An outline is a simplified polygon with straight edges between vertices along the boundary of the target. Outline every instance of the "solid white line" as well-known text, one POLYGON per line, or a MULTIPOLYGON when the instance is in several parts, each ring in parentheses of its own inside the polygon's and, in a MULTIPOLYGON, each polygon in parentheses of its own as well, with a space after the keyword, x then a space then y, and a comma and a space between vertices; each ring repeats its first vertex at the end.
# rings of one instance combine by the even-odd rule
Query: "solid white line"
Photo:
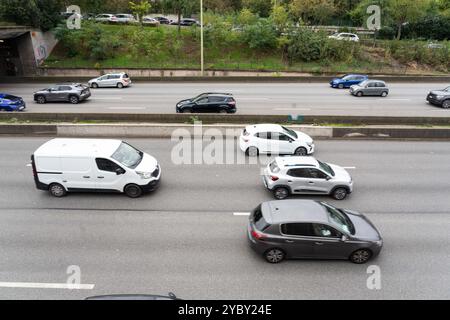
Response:
POLYGON ((237 97, 238 100, 256 101, 267 101, 271 99, 269 98, 241 98, 237 97))
POLYGON ((308 108, 275 108, 272 110, 281 111, 309 111, 312 109, 308 108))
POLYGON ((381 99, 376 99, 378 100, 393 101, 411 101, 411 99, 395 99, 383 98, 379 98, 381 99))
POLYGON ((94 289, 95 285, 93 284, 78 284, 56 283, 37 283, 17 282, 0 282, 0 287, 15 288, 28 288, 49 289, 53 289, 86 290, 90 290, 94 289))
POLYGON ((122 97, 96 97, 91 100, 121 100, 124 98, 122 97))
POLYGON ((233 215, 236 216, 250 216, 250 213, 248 212, 234 212, 233 215))

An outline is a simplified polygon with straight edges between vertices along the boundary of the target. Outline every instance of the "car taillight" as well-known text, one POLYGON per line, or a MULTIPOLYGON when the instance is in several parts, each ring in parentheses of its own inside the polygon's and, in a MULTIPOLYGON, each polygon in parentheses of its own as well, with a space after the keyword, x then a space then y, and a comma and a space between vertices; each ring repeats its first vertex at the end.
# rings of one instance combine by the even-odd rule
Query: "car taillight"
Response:
POLYGON ((275 176, 271 176, 271 180, 274 181, 280 180, 279 179, 279 177, 275 176))
POLYGON ((253 229, 252 228, 251 233, 252 237, 255 239, 260 240, 265 238, 264 234, 261 233, 253 229))
POLYGON ((227 104, 232 105, 236 105, 236 102, 235 101, 231 101, 227 104))

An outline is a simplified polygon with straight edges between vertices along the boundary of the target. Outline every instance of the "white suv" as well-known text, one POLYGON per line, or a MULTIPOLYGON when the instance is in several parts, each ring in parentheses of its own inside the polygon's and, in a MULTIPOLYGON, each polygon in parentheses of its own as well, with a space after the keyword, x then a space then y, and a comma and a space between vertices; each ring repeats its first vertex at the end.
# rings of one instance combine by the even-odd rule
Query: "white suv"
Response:
POLYGON ((284 199, 293 194, 324 195, 330 195, 337 200, 342 200, 346 198, 348 194, 353 193, 353 180, 349 173, 342 167, 332 164, 323 163, 312 157, 277 157, 274 161, 270 163, 264 171, 263 181, 267 189, 273 192, 276 199, 284 199))
POLYGON ((259 154, 278 154, 304 156, 313 154, 315 148, 313 140, 310 136, 301 132, 292 130, 283 126, 274 124, 259 124, 255 125, 247 126, 242 133, 240 137, 240 149, 248 155, 251 156, 256 156, 259 154))
POLYGON ((93 88, 106 87, 114 87, 121 88, 130 86, 132 82, 128 74, 124 73, 117 73, 115 74, 106 74, 97 78, 92 79, 88 81, 88 83, 89 87, 93 88))

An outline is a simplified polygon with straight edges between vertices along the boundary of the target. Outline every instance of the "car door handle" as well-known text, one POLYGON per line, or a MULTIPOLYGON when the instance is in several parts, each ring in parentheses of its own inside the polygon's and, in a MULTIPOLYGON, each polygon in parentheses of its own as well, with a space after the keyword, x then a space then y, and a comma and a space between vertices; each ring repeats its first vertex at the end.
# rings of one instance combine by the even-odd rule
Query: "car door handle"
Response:
POLYGON ((310 184, 314 184, 314 182, 312 181, 307 182, 310 184))
POLYGON ((286 243, 294 243, 294 241, 292 240, 285 240, 286 243))
POLYGON ((324 244, 325 243, 319 242, 315 242, 315 244, 320 246, 324 244))
POLYGON ((293 181, 289 180, 288 183, 293 183, 293 181))
POLYGON ((91 177, 89 176, 83 176, 83 178, 88 179, 91 177))
POLYGON ((102 179, 106 178, 103 176, 98 176, 97 178, 102 179))

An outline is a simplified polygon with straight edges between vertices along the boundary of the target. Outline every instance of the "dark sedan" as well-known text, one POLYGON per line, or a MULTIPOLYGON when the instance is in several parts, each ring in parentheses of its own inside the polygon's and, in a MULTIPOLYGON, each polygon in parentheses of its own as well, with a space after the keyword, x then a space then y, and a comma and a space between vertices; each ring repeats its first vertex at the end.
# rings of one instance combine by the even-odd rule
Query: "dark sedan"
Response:
POLYGON ((26 107, 26 104, 22 98, 13 95, 0 93, 0 111, 24 111, 26 107))
POLYGON ((450 87, 445 88, 447 89, 432 91, 427 95, 427 99, 426 100, 431 104, 439 106, 445 109, 449 109, 450 107, 450 87))
POLYGON ((231 94, 223 93, 204 93, 194 98, 183 100, 176 104, 176 113, 235 113, 237 109, 236 108, 236 102, 234 98, 231 94))
POLYGON ((294 259, 345 259, 357 264, 365 263, 379 254, 382 248, 383 242, 379 232, 366 216, 357 212, 336 208, 327 203, 309 200, 283 200, 262 203, 251 213, 248 228, 248 238, 252 248, 266 259, 269 263, 278 263, 287 258, 294 259))

